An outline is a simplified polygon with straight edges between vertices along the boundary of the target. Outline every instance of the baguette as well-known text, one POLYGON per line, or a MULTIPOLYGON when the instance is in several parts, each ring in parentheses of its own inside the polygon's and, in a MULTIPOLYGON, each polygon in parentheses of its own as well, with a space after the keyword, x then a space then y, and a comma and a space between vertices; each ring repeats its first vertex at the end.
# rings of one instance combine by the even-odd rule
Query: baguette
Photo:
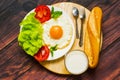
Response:
POLYGON ((87 26, 85 33, 84 49, 84 50, 88 58, 89 62, 89 67, 91 68, 95 68, 97 66, 99 58, 99 54, 101 45, 101 26, 102 12, 101 8, 97 7, 94 7, 91 12, 88 19, 87 26))

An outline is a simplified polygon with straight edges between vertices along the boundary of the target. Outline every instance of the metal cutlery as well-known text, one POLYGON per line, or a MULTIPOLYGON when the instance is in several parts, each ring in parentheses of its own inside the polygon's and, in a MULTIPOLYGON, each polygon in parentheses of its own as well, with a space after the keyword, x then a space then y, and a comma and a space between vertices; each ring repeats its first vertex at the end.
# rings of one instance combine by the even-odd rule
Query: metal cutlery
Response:
POLYGON ((79 38, 78 27, 77 21, 79 14, 79 12, 77 8, 75 7, 73 7, 72 12, 73 15, 75 19, 76 29, 76 38, 79 38))
POLYGON ((85 8, 80 8, 79 11, 79 13, 80 11, 79 16, 81 20, 81 26, 80 35, 79 46, 82 47, 83 43, 83 25, 85 18, 85 8))

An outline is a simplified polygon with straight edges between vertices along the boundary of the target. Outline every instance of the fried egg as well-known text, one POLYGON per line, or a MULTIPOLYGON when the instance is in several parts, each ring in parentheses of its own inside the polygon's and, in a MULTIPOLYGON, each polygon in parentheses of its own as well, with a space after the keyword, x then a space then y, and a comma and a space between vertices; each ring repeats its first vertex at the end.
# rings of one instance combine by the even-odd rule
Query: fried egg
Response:
POLYGON ((43 25, 44 32, 43 33, 43 37, 44 43, 48 45, 49 46, 53 46, 57 45, 57 48, 60 49, 64 48, 69 45, 70 41, 72 37, 72 33, 73 35, 72 30, 72 26, 69 21, 63 13, 59 18, 55 19, 52 19, 52 18, 48 21, 46 21, 43 25))

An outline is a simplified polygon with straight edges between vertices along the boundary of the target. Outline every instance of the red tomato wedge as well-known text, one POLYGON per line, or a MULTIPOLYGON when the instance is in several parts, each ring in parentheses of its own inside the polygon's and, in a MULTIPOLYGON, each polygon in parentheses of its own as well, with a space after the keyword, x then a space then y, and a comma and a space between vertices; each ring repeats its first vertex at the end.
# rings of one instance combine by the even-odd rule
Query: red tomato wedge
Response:
POLYGON ((36 13, 35 18, 36 18, 42 23, 49 20, 51 17, 51 12, 48 6, 44 5, 40 5, 36 7, 35 10, 36 13))
POLYGON ((50 51, 48 47, 49 46, 44 45, 46 46, 42 46, 39 50, 38 53, 34 55, 34 57, 37 61, 41 62, 42 61, 48 60, 47 59, 49 55, 50 51))

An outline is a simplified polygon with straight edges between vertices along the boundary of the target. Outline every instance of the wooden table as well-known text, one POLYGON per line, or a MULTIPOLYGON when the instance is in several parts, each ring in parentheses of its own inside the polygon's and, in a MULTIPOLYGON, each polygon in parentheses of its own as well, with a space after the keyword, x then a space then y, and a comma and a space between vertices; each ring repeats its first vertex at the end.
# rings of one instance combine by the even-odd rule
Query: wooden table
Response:
POLYGON ((120 80, 120 0, 72 0, 74 1, 70 0, 1 0, 0 3, 0 80, 120 80), (19 33, 19 24, 20 22, 28 12, 29 11, 39 4, 54 4, 60 2, 64 2, 62 1, 73 2, 82 5, 90 10, 94 7, 97 6, 101 7, 103 11, 102 31, 103 33, 103 44, 102 49, 100 54, 100 58, 98 66, 94 69, 89 69, 84 73, 80 75, 62 75, 54 73, 49 71, 43 67, 36 61, 31 57, 27 55, 26 54, 18 45, 17 37, 19 33))

